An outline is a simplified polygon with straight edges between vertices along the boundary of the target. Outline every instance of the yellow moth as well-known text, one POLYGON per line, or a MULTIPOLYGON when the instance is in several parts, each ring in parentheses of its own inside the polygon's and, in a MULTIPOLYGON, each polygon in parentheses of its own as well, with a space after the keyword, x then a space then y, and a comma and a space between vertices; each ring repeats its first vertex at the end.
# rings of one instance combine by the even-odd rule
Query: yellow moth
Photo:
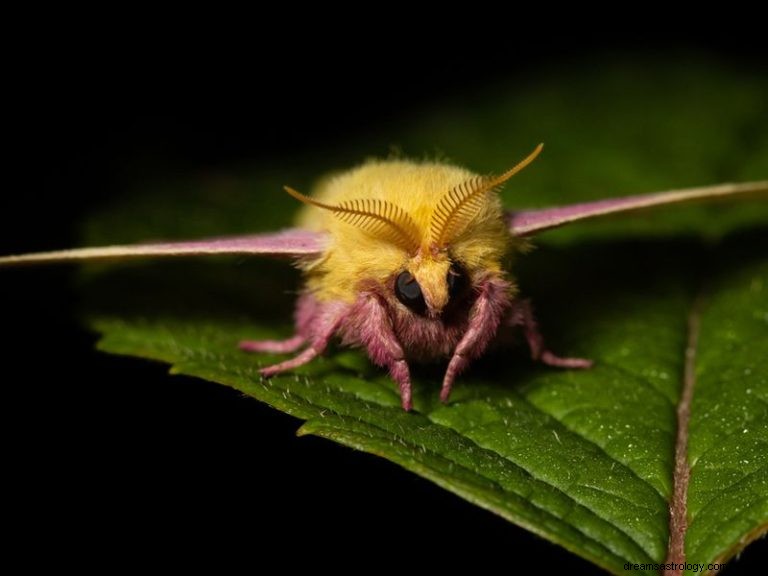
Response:
POLYGON ((590 360, 560 357, 546 348, 527 300, 521 298, 507 268, 510 258, 533 233, 579 220, 659 205, 767 192, 768 182, 730 184, 603 200, 554 208, 509 212, 504 210, 496 192, 507 180, 531 163, 543 148, 540 144, 527 158, 499 176, 481 176, 459 167, 439 162, 373 161, 324 181, 310 197, 286 187, 286 192, 307 205, 298 218, 298 227, 267 234, 191 241, 75 249, 0 258, 0 265, 212 254, 256 254, 294 257, 306 280, 296 305, 295 335, 283 341, 242 341, 239 346, 245 351, 295 354, 291 358, 260 370, 265 377, 293 369, 322 354, 332 339, 338 337, 344 345, 363 347, 373 362, 388 369, 398 387, 404 410, 412 408, 410 363, 447 359, 440 399, 447 401, 456 378, 504 330, 523 328, 533 359, 561 368, 588 368, 590 360))

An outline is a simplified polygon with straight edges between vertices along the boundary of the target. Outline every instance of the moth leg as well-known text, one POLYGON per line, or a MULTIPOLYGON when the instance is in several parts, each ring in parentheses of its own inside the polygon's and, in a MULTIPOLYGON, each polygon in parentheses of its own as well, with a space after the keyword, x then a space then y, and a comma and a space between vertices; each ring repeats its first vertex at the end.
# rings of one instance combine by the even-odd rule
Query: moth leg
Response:
POLYGON ((281 340, 244 340, 237 345, 242 351, 251 352, 288 353, 295 352, 311 338, 313 328, 316 318, 322 314, 322 305, 310 294, 302 294, 297 301, 295 312, 295 335, 287 339, 281 340))
POLYGON ((280 373, 294 369, 308 363, 322 353, 326 345, 321 344, 317 345, 313 343, 299 354, 291 359, 260 369, 259 372, 262 376, 270 377, 280 373))
POLYGON ((306 337, 300 334, 297 334, 285 340, 246 340, 239 342, 238 346, 241 350, 249 352, 291 353, 296 351, 307 341, 306 337))
POLYGON ((405 359, 405 355, 401 345, 394 331, 390 317, 384 304, 376 294, 366 293, 359 299, 351 316, 356 339, 365 347, 371 360, 377 365, 387 367, 391 377, 398 386, 403 410, 410 411, 412 407, 412 388, 409 367, 405 359))
MULTIPOLYGON (((333 336, 349 314, 349 306, 334 302, 316 306, 316 313, 312 327, 312 334, 309 346, 296 356, 288 360, 259 370, 261 375, 268 377, 299 367, 309 362, 324 352, 333 336)), ((300 333, 299 337, 306 339, 300 333)), ((295 347, 297 348, 302 344, 300 343, 295 347)))
POLYGON ((592 367, 593 363, 591 360, 579 358, 566 358, 558 356, 546 347, 543 336, 540 331, 529 300, 518 300, 513 303, 513 308, 509 317, 509 325, 514 326, 522 326, 524 334, 530 348, 532 359, 553 367, 586 369, 592 367))
POLYGON ((495 335, 509 302, 506 292, 507 285, 495 279, 490 279, 480 285, 480 293, 470 312, 468 328, 457 345, 449 363, 443 380, 440 398, 443 403, 448 401, 456 377, 469 365, 470 361, 482 354, 495 335))

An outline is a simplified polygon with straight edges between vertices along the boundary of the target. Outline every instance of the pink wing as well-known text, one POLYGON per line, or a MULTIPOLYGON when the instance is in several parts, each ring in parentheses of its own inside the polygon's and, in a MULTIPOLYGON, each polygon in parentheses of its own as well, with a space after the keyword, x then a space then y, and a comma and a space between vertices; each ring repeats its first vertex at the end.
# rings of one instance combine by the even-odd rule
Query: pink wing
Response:
POLYGON ((150 257, 176 257, 180 256, 229 254, 236 255, 261 255, 295 257, 306 257, 319 256, 325 248, 327 241, 327 235, 321 233, 298 229, 287 229, 273 233, 216 238, 193 241, 153 243, 133 245, 119 245, 89 248, 83 248, 0 257, 0 266, 46 263, 104 260, 117 260, 150 257))
POLYGON ((643 195, 607 199, 553 208, 525 210, 508 213, 506 217, 510 232, 515 236, 526 236, 573 222, 606 215, 663 205, 699 200, 719 198, 728 198, 768 192, 768 181, 733 184, 724 184, 707 187, 693 188, 643 195))

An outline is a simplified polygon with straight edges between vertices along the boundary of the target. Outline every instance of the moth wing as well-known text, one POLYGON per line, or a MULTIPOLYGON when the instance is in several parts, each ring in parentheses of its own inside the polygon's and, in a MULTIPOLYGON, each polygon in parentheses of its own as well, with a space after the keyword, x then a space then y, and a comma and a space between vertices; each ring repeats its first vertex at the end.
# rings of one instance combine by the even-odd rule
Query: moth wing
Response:
POLYGON ((612 214, 627 212, 664 205, 709 199, 738 197, 742 196, 768 193, 768 181, 760 181, 736 184, 722 184, 713 186, 685 189, 642 195, 606 199, 552 208, 512 211, 506 214, 507 223, 512 236, 527 236, 570 223, 612 214))
POLYGON ((62 250, 0 257, 0 266, 57 263, 85 261, 112 261, 144 258, 210 255, 256 255, 311 258, 321 255, 326 246, 328 239, 327 234, 299 229, 286 229, 272 233, 225 237, 188 241, 161 242, 130 245, 118 245, 62 250))

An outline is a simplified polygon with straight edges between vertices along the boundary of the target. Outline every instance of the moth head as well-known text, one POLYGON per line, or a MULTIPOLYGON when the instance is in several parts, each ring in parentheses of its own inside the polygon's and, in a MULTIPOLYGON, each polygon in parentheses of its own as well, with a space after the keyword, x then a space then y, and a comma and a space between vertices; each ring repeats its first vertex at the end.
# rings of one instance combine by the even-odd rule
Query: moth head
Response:
POLYGON ((393 291, 398 301, 416 315, 438 318, 448 304, 455 300, 468 284, 468 277, 463 267, 451 263, 446 250, 434 250, 427 244, 412 218, 405 210, 388 201, 374 198, 365 198, 344 201, 336 205, 327 204, 298 192, 289 187, 284 188, 289 194, 300 201, 330 211, 341 220, 361 229, 385 242, 400 246, 406 257, 404 268, 395 273, 393 291))
POLYGON ((399 302, 413 313, 432 318, 439 318, 446 308, 468 300, 470 280, 485 268, 499 266, 498 255, 503 252, 508 234, 501 219, 497 201, 492 195, 503 183, 532 162, 542 149, 540 144, 530 155, 511 169, 498 176, 474 176, 442 192, 437 190, 424 193, 410 183, 399 187, 407 192, 374 195, 342 200, 334 204, 302 194, 286 186, 287 193, 302 202, 328 211, 339 220, 375 239, 376 244, 348 243, 345 254, 353 264, 350 268, 342 260, 341 267, 356 281, 371 281, 370 275, 381 285, 391 289, 399 302), (377 258, 379 243, 398 249, 381 251, 383 258, 377 258), (492 221, 477 218, 481 212, 486 215, 493 214, 492 221))
POLYGON ((397 299, 406 307, 418 315, 436 319, 442 315, 446 308, 457 305, 464 300, 470 286, 470 279, 467 271, 461 264, 451 261, 446 255, 436 258, 431 256, 425 257, 420 254, 409 262, 404 270, 397 273, 394 280, 394 292, 397 299))

